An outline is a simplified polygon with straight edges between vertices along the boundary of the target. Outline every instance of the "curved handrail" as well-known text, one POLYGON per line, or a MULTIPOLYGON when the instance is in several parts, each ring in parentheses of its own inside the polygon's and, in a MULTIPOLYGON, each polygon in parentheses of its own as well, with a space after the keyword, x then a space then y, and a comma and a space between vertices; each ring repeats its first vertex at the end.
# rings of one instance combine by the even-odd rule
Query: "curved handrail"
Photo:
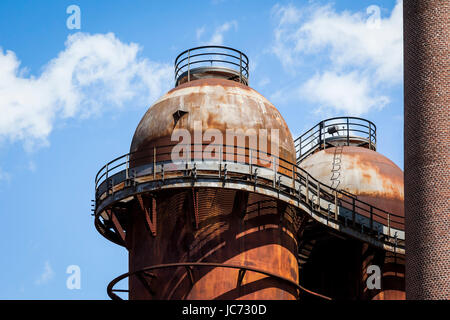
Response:
POLYGON ((115 285, 120 281, 128 277, 136 274, 158 269, 178 267, 193 267, 204 266, 208 267, 229 268, 242 270, 254 272, 263 274, 269 277, 273 277, 282 281, 290 284, 294 286, 298 289, 307 293, 321 298, 327 300, 332 300, 331 298, 312 291, 305 288, 292 280, 282 276, 274 274, 274 273, 257 268, 253 267, 234 264, 213 263, 207 262, 183 262, 179 263, 173 263, 156 265, 142 268, 139 270, 134 271, 125 273, 117 277, 110 282, 107 287, 107 292, 109 297, 114 300, 123 300, 113 292, 115 291, 123 291, 121 290, 113 289, 115 285))
POLYGON ((179 58, 190 51, 193 51, 202 49, 206 49, 215 48, 228 50, 233 51, 239 54, 243 54, 242 55, 246 60, 247 64, 249 60, 247 56, 242 52, 236 49, 230 47, 224 46, 215 45, 211 45, 209 46, 201 46, 188 49, 184 51, 177 56, 175 60, 175 65, 176 65, 179 58))
POLYGON ((210 63, 211 66, 218 63, 224 65, 239 73, 239 82, 248 84, 249 72, 249 59, 244 53, 234 48, 223 46, 200 46, 193 48, 184 51, 177 56, 174 63, 174 68, 175 82, 177 86, 180 77, 187 72, 188 74, 188 81, 190 81, 190 73, 192 65, 210 63))
POLYGON ((376 150, 376 125, 369 120, 357 117, 334 117, 321 121, 294 140, 296 152, 297 162, 300 162, 316 150, 326 148, 326 142, 338 138, 344 141, 344 145, 350 145, 351 140, 356 138, 366 142, 369 149, 376 150), (337 136, 333 136, 336 132, 337 136))
MULTIPOLYGON (((251 166, 271 168, 276 164, 278 174, 290 178, 306 187, 307 192, 311 192, 324 198, 329 199, 339 200, 340 206, 353 212, 358 215, 370 218, 371 225, 376 218, 382 221, 386 221, 386 223, 377 222, 390 228, 393 223, 404 227, 404 217, 376 207, 359 199, 354 195, 331 187, 322 183, 312 176, 305 170, 297 165, 271 154, 247 147, 220 145, 215 146, 223 146, 220 152, 221 156, 233 155, 233 162, 246 164, 251 166), (244 162, 235 161, 236 156, 244 156, 244 162), (226 152, 226 148, 233 148, 233 152, 226 152), (244 151, 243 153, 236 153, 234 149, 244 151), (358 213, 358 211, 365 213, 365 214, 358 213), (251 156, 256 154, 256 158, 251 156), (271 159, 268 163, 267 158, 271 159)), ((147 150, 129 153, 119 157, 109 162, 100 169, 96 176, 95 182, 96 194, 96 205, 98 205, 97 192, 100 185, 107 181, 113 170, 125 166, 124 170, 128 179, 129 176, 130 162, 135 163, 144 161, 144 163, 157 165, 164 162, 161 158, 170 156, 172 152, 157 152, 158 149, 169 149, 177 144, 154 147, 151 151, 147 150), (123 162, 115 164, 118 160, 123 162), (143 153, 140 157, 139 153, 143 153)), ((212 144, 202 144, 200 150, 195 149, 201 145, 192 144, 190 156, 198 152, 203 152, 203 146, 212 144)), ((393 238, 389 230, 387 237, 393 238)))

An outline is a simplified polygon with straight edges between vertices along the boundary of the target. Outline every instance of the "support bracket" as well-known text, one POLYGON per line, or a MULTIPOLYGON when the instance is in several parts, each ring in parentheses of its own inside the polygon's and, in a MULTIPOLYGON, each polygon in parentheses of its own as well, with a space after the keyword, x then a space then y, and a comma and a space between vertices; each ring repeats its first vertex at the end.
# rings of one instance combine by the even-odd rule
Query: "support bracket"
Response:
POLYGON ((136 273, 136 275, 139 280, 145 288, 151 295, 155 295, 157 293, 152 289, 151 284, 152 280, 156 278, 156 277, 157 276, 152 273, 145 271, 141 272, 136 273), (147 279, 150 278, 150 280, 147 279))
POLYGON ((195 223, 194 226, 197 231, 199 224, 199 216, 198 199, 198 191, 195 189, 197 188, 192 188, 193 206, 195 223))
POLYGON ((187 272, 191 285, 192 286, 193 286, 195 282, 193 272, 193 270, 191 266, 186 265, 185 268, 187 272))
POLYGON ((126 239, 126 235, 122 226, 116 215, 113 211, 112 209, 108 209, 106 210, 105 210, 113 225, 113 226, 120 238, 125 247, 127 247, 126 239))
POLYGON ((146 225, 148 229, 154 237, 157 235, 157 216, 156 199, 152 196, 151 212, 149 212, 148 206, 146 206, 143 199, 141 194, 137 194, 135 199, 137 199, 141 209, 144 213, 145 217, 146 225))
POLYGON ((239 269, 238 277, 237 282, 237 287, 239 288, 242 284, 243 279, 245 275, 246 271, 245 269, 239 269))

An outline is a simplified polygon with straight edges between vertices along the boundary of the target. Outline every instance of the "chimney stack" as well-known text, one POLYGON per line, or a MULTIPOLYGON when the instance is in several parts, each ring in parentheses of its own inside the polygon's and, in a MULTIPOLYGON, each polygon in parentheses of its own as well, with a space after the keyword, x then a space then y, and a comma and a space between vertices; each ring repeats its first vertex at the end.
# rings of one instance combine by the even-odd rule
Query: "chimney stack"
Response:
POLYGON ((404 0, 404 15, 404 128, 405 174, 404 179, 405 195, 406 237, 406 299, 450 299, 450 244, 449 240, 450 224, 450 129, 450 2, 439 0, 404 0))

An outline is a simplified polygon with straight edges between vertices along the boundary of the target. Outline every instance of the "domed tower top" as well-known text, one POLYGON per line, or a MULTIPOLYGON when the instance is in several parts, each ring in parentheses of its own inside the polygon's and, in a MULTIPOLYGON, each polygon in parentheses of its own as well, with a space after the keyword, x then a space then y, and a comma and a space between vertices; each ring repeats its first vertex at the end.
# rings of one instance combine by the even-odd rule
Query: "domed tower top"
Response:
MULTIPOLYGON (((234 146, 238 148, 237 152, 246 152, 248 157, 249 149, 257 149, 289 162, 295 163, 295 150, 292 136, 286 123, 277 109, 262 95, 248 86, 249 69, 249 61, 247 56, 239 50, 222 46, 206 46, 189 49, 183 52, 175 59, 175 87, 164 95, 149 108, 137 127, 129 151, 133 153, 131 167, 152 159, 154 151, 157 159, 163 159, 154 148, 161 150, 167 155, 179 141, 174 135, 183 130, 189 132, 192 139, 191 144, 205 146, 213 142, 208 135, 219 131, 223 138, 221 142, 214 139, 214 145, 230 146, 229 131, 247 140, 243 143, 238 141, 234 146), (253 135, 256 140, 252 148, 250 141, 249 135, 253 135), (194 142, 195 132, 200 132, 201 138, 194 142), (267 144, 265 151, 260 148, 262 143, 267 144), (267 137, 260 132, 266 131, 267 137)), ((199 156, 198 152, 192 156, 199 156)))
MULTIPOLYGON (((365 119, 353 117, 337 117, 324 120, 296 139, 297 163, 314 177, 333 188, 347 192, 355 196, 360 200, 366 202, 390 213, 404 217, 403 172, 398 166, 386 157, 376 151, 376 127, 374 123, 365 119)), ((398 225, 399 229, 404 229, 404 225, 398 225)))

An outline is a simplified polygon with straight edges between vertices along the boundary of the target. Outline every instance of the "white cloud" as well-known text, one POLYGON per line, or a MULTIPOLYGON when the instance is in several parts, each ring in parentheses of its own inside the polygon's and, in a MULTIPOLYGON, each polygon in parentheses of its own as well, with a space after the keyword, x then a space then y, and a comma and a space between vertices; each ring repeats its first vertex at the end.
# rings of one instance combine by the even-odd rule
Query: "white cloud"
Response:
POLYGON ((376 108, 381 109, 389 102, 389 98, 385 96, 371 96, 370 79, 361 75, 356 72, 352 72, 347 74, 338 74, 330 72, 326 72, 314 76, 301 86, 300 92, 306 99, 320 106, 317 112, 324 112, 328 113, 330 108, 345 114, 350 114, 358 116, 364 113, 369 109, 376 108))
POLYGON ((381 87, 400 84, 402 80, 403 45, 402 34, 402 1, 398 0, 390 15, 384 18, 374 17, 380 11, 374 6, 370 6, 367 11, 353 13, 348 11, 336 12, 331 5, 322 6, 312 5, 298 9, 292 5, 284 6, 276 5, 273 9, 273 16, 277 23, 274 32, 274 43, 271 50, 279 59, 283 66, 289 73, 294 74, 301 70, 303 65, 317 63, 318 74, 316 74, 300 86, 299 92, 304 94, 306 90, 313 94, 308 99, 317 103, 321 106, 325 105, 339 111, 345 111, 351 114, 362 114, 375 107, 382 107, 389 101, 387 97, 382 95, 377 95, 381 87), (337 89, 345 91, 339 93, 337 89))
POLYGON ((22 141, 27 149, 37 145, 48 144, 48 137, 57 121, 74 117, 88 117, 93 114, 97 114, 108 108, 121 107, 125 103, 134 100, 145 105, 157 98, 170 83, 172 70, 169 65, 154 62, 138 56, 141 47, 133 43, 127 44, 122 42, 111 33, 90 35, 83 33, 77 33, 69 36, 65 44, 65 49, 47 64, 39 76, 25 76, 25 69, 20 67, 20 62, 14 52, 0 50, 0 130, 0 140, 22 141))
POLYGON ((34 172, 36 171, 36 165, 34 161, 30 160, 28 164, 28 167, 29 171, 34 172))
POLYGON ((302 14, 302 11, 295 7, 294 5, 290 4, 283 6, 279 4, 276 4, 272 9, 272 13, 277 19, 280 27, 281 26, 291 24, 299 22, 300 19, 302 14))
POLYGON ((7 172, 3 171, 3 170, 0 166, 0 181, 4 181, 9 182, 11 178, 10 174, 7 172))
POLYGON ((326 47, 329 51, 329 57, 336 68, 342 68, 352 66, 373 69, 377 76, 377 80, 401 82, 402 76, 402 50, 403 46, 402 37, 402 5, 400 1, 389 17, 380 20, 379 27, 375 27, 364 14, 358 13, 351 14, 348 12, 336 13, 329 6, 317 9, 310 20, 303 24, 299 30, 293 51, 314 53, 326 47))
POLYGON ((200 41, 205 32, 205 27, 202 27, 196 30, 196 32, 197 40, 201 42, 203 46, 204 45, 223 45, 224 43, 224 34, 233 28, 235 29, 236 31, 238 27, 238 23, 234 20, 233 21, 229 21, 224 23, 216 28, 208 41, 200 41))
POLYGON ((43 271, 35 281, 35 284, 38 285, 42 285, 48 283, 54 276, 54 272, 49 262, 50 261, 46 261, 44 266, 44 270, 43 271))
POLYGON ((264 87, 268 85, 271 81, 269 77, 264 77, 258 81, 258 86, 260 87, 264 87))
POLYGON ((196 38, 199 39, 200 39, 206 30, 206 28, 207 27, 203 26, 202 27, 197 29, 196 32, 196 38))

